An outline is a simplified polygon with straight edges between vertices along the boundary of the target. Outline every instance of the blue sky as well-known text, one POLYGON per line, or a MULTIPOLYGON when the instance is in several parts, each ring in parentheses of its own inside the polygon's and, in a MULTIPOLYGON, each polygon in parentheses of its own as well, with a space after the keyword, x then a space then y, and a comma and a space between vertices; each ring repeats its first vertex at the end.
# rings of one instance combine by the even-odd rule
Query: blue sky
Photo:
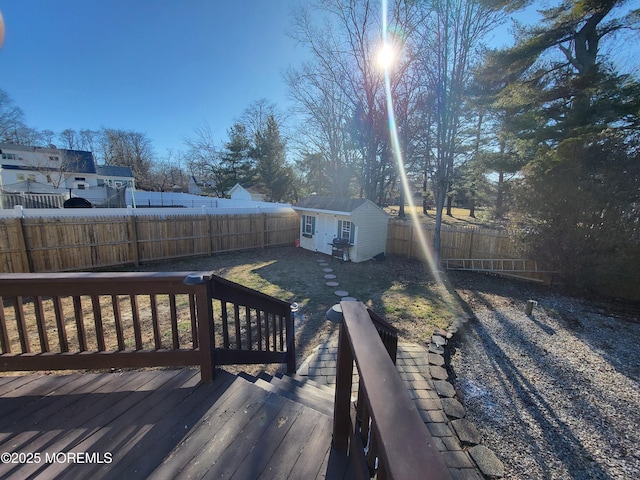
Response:
POLYGON ((182 139, 192 135, 195 129, 206 124, 223 140, 234 119, 254 100, 265 98, 283 108, 287 106, 287 89, 280 74, 290 65, 297 65, 303 60, 304 50, 285 34, 290 22, 290 10, 299 0, 254 0, 250 1, 172 0, 0 0, 0 6, 6 29, 5 41, 0 53, 1 86, 24 111, 28 126, 58 132, 64 129, 97 129, 104 127, 127 129, 146 133, 153 143, 158 156, 163 157, 167 148, 184 149, 182 139))
MULTIPOLYGON (((251 102, 263 98, 275 103, 283 110, 288 106, 287 87, 281 77, 287 66, 299 66, 308 52, 285 34, 291 24, 291 9, 305 0, 0 0, 0 10, 4 17, 6 32, 4 45, 0 51, 0 85, 24 111, 27 125, 39 129, 49 129, 57 133, 67 128, 96 130, 105 127, 144 132, 152 141, 158 158, 165 156, 168 148, 184 150, 183 139, 194 136, 195 129, 209 125, 220 142, 227 140, 227 130, 251 102)), ((626 52, 630 64, 638 65, 637 44, 630 48, 617 46, 617 52, 626 52)), ((506 25, 493 41, 505 44, 506 25)), ((531 9, 518 15, 523 20, 532 19, 531 9)))

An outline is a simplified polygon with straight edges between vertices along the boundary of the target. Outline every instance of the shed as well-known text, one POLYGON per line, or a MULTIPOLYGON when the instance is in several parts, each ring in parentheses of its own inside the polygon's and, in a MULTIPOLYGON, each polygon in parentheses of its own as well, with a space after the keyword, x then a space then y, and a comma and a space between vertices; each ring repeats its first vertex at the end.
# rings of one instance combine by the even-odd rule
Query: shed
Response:
POLYGON ((341 240, 348 243, 348 259, 353 262, 360 262, 368 260, 386 251, 388 219, 389 215, 371 201, 366 199, 312 196, 299 201, 293 208, 301 217, 300 230, 300 246, 309 250, 336 256, 343 256, 340 248, 336 253, 336 246, 341 240))
POLYGON ((237 183, 227 192, 230 198, 236 200, 265 201, 265 197, 267 196, 267 193, 258 187, 254 186, 247 186, 246 188, 241 185, 237 183))

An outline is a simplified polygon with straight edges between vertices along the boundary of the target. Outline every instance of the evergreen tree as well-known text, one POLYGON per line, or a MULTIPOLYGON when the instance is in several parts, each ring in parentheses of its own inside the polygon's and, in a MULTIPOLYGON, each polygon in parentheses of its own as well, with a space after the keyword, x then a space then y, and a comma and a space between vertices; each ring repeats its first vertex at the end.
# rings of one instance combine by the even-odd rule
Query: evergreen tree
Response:
POLYGON ((566 282, 580 287, 602 289, 616 279, 626 278, 636 285, 640 283, 638 270, 629 267, 640 263, 638 228, 640 189, 638 183, 638 144, 640 137, 640 83, 630 75, 618 73, 602 54, 600 46, 602 40, 638 22, 638 10, 614 17, 629 1, 606 1, 576 2, 564 0, 557 7, 544 10, 542 24, 521 31, 518 44, 503 52, 496 52, 486 64, 483 73, 485 80, 499 90, 497 105, 509 113, 511 132, 533 147, 523 177, 516 191, 519 231, 526 233, 537 259, 547 261, 550 268, 561 271, 566 282), (613 276, 612 265, 618 273, 613 276))
POLYGON ((280 135, 279 127, 274 115, 270 114, 267 119, 264 127, 256 132, 255 136, 254 145, 251 156, 256 162, 256 172, 258 181, 268 190, 271 201, 280 201, 285 198, 287 194, 292 181, 292 169, 286 164, 285 151, 285 144, 280 135))
POLYGON ((220 167, 222 171, 223 185, 220 187, 225 191, 227 191, 236 184, 248 184, 253 183, 255 176, 255 169, 251 157, 251 143, 247 133, 246 127, 240 123, 235 123, 228 131, 229 140, 224 145, 224 149, 221 154, 220 163, 220 167))

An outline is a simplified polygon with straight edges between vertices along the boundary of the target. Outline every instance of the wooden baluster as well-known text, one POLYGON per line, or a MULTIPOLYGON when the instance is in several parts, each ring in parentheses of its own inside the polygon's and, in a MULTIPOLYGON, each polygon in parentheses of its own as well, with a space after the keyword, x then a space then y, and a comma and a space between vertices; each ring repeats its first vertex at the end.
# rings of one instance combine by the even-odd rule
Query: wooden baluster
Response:
POLYGON ((21 347, 22 353, 30 353, 30 347, 28 337, 28 330, 26 324, 25 316, 23 306, 23 300, 21 296, 18 296, 14 305, 15 314, 21 347))
POLYGON ((276 314, 272 312, 271 317, 271 332, 273 336, 273 350, 274 352, 278 350, 278 332, 276 324, 276 314))
POLYGON ((229 349, 229 343, 228 318, 227 305, 225 301, 221 299, 221 315, 222 319, 223 337, 223 344, 225 349, 229 349))
POLYGON ((279 315, 279 335, 280 347, 280 351, 285 351, 284 344, 284 317, 281 315, 279 315))
POLYGON ((58 339, 60 347, 60 352, 69 352, 65 321, 63 311, 61 298, 58 296, 52 298, 58 333, 58 339))
POLYGON ((247 338, 247 348, 248 350, 252 350, 252 333, 251 314, 249 306, 245 307, 246 322, 247 338))
POLYGON ((156 294, 150 294, 150 303, 152 319, 152 324, 154 339, 154 347, 157 351, 162 348, 161 334, 160 332, 158 315, 157 298, 156 294))
POLYGON ((104 330, 102 320, 102 315, 101 310, 100 299, 98 295, 92 295, 91 297, 93 312, 95 327, 95 331, 98 349, 98 351, 105 351, 106 349, 104 337, 104 330))
POLYGON ((266 352, 270 351, 270 345, 269 324, 269 313, 265 311, 264 313, 265 327, 265 342, 266 352))
POLYGON ((121 351, 125 350, 125 344, 124 340, 121 316, 121 312, 119 300, 117 295, 111 295, 114 318, 114 322, 117 340, 118 347, 118 351, 121 351))
POLYGON ((80 296, 74 296, 73 298, 74 314, 76 323, 76 327, 79 345, 79 351, 87 351, 86 337, 81 300, 80 296))
POLYGON ((136 295, 130 295, 130 299, 132 312, 132 319, 134 332, 135 342, 135 350, 142 350, 142 339, 140 323, 140 317, 138 304, 136 295))
POLYGON ((178 325, 177 308, 176 303, 175 294, 169 294, 170 310, 172 331, 172 341, 173 349, 177 350, 180 348, 179 337, 178 325))
POLYGON ((236 339, 236 349, 239 350, 242 348, 241 335, 240 314, 239 313, 239 305, 234 303, 234 319, 236 339))
POLYGON ((257 342, 259 351, 263 351, 262 327, 261 322, 261 312, 258 308, 256 311, 256 315, 257 331, 258 338, 257 342))
POLYGON ((42 297, 38 296, 33 298, 34 302, 34 308, 39 338, 41 350, 43 352, 48 352, 50 351, 44 316, 44 311, 42 303, 42 297))
POLYGON ((378 462, 378 478, 380 475, 380 460, 378 457, 378 441, 374 426, 372 421, 369 445, 368 450, 366 456, 366 462, 369 470, 369 474, 373 476, 376 471, 376 459, 378 462))
POLYGON ((11 353, 11 347, 9 339, 4 310, 4 299, 0 296, 0 346, 2 349, 2 353, 11 353))
POLYGON ((196 305, 195 298, 194 294, 189 294, 190 319, 191 323, 192 347, 193 349, 197 349, 199 345, 198 340, 197 320, 196 311, 196 305))

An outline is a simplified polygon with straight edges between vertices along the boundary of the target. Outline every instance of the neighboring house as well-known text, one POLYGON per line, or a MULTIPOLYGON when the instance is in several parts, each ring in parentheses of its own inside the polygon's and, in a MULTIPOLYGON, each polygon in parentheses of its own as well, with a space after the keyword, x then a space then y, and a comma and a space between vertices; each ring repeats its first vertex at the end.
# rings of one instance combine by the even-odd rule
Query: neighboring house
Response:
POLYGON ((65 190, 72 189, 83 190, 97 186, 97 174, 92 152, 58 149, 54 147, 37 147, 9 144, 0 144, 0 188, 6 192, 17 192, 23 182, 43 184, 58 189, 65 190))
MULTIPOLYGON (((95 204, 101 204, 114 193, 108 187, 116 189, 127 186, 134 187, 134 178, 130 168, 109 166, 96 167, 93 154, 86 151, 60 149, 53 147, 39 147, 10 144, 0 144, 0 193, 5 194, 16 194, 23 195, 47 194, 67 197, 74 196, 85 198, 95 204)), ((0 207, 6 207, 5 202, 0 202, 0 207)))
POLYGON ((366 199, 360 199, 329 197, 317 197, 313 196, 302 200, 292 207, 301 216, 300 241, 300 246, 309 250, 336 256, 340 256, 353 262, 362 262, 386 252, 387 230, 389 215, 372 202, 366 199), (341 240, 346 244, 348 248, 337 248, 341 240), (340 240, 335 243, 334 239, 340 240))
POLYGON ((125 187, 131 188, 135 188, 135 180, 131 168, 127 166, 105 166, 96 166, 97 178, 97 185, 100 186, 105 185, 117 189, 125 187))
POLYGON ((227 192, 230 198, 236 200, 266 201, 267 196, 268 196, 267 192, 255 186, 250 186, 244 187, 239 184, 236 184, 227 192))
POLYGON ((188 193, 194 195, 200 195, 208 193, 213 193, 215 188, 215 182, 191 176, 189 180, 188 187, 188 193))

